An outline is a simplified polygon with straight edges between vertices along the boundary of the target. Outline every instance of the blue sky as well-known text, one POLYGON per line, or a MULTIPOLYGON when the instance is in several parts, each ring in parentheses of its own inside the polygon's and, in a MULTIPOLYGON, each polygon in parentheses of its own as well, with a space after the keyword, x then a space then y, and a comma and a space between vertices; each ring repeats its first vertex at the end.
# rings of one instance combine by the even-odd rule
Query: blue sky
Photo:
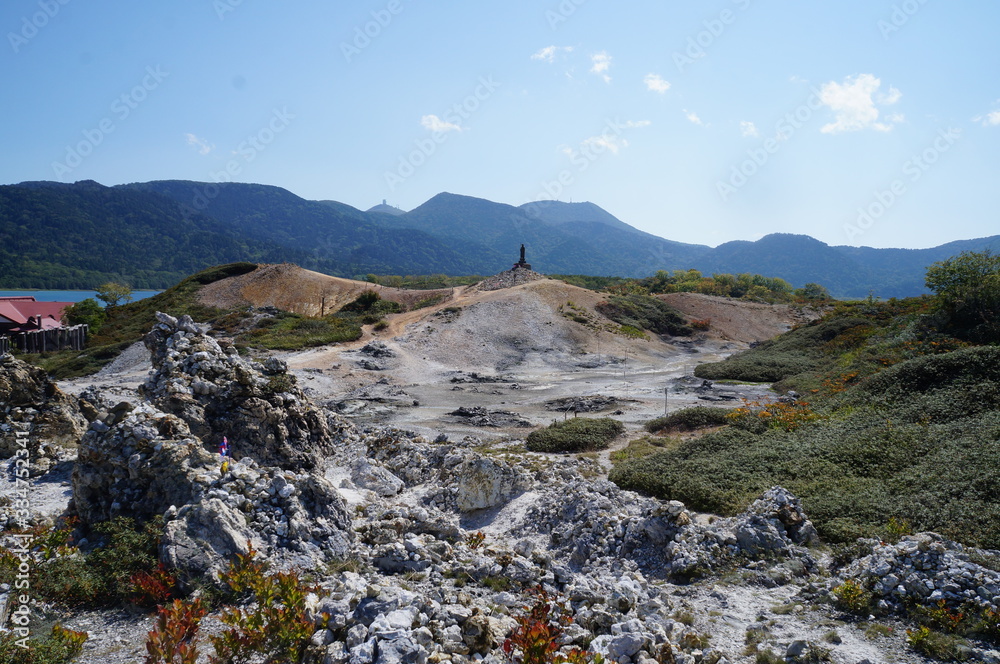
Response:
POLYGON ((0 8, 2 105, 0 182, 93 179, 107 185, 159 179, 230 180, 278 185, 306 198, 338 200, 365 209, 382 201, 410 210, 442 190, 518 205, 540 198, 594 202, 637 228, 671 239, 712 245, 779 232, 806 233, 831 244, 920 247, 1000 233, 1000 39, 1000 2, 934 0, 821 2, 589 0, 481 2, 192 0, 116 3, 75 0, 9 0, 0 8))

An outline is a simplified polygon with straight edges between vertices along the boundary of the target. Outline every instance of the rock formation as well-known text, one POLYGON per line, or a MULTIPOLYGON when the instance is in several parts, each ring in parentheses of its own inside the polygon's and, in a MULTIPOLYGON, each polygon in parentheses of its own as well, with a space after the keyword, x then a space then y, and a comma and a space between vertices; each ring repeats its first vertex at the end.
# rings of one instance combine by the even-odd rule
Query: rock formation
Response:
POLYGON ((344 555, 352 538, 349 515, 337 489, 313 471, 319 459, 338 444, 338 436, 353 427, 336 416, 313 406, 297 388, 281 362, 268 360, 263 366, 242 360, 233 349, 223 349, 204 329, 185 317, 178 320, 158 313, 159 323, 146 338, 155 368, 141 390, 146 401, 135 407, 125 402, 98 416, 82 439, 73 478, 73 507, 84 523, 93 523, 122 515, 144 520, 165 514, 167 520, 160 557, 171 566, 193 576, 224 568, 233 553, 245 552, 251 543, 267 555, 299 554, 314 562, 344 555), (230 440, 234 460, 225 474, 214 448, 224 435, 230 440))
POLYGON ((86 429, 87 423, 76 401, 62 392, 48 377, 44 370, 5 354, 0 357, 0 459, 17 455, 19 450, 26 448, 31 475, 38 475, 47 471, 65 452, 74 448, 86 429))
POLYGON ((188 424, 193 434, 216 445, 223 436, 228 438, 232 456, 237 460, 250 455, 257 463, 285 468, 313 469, 318 459, 337 445, 338 436, 349 426, 344 420, 312 405, 296 385, 284 362, 272 357, 262 365, 246 361, 230 346, 224 348, 188 317, 177 320, 165 314, 157 314, 159 322, 144 340, 151 353, 154 370, 140 391, 150 402, 164 412, 175 415, 188 424))

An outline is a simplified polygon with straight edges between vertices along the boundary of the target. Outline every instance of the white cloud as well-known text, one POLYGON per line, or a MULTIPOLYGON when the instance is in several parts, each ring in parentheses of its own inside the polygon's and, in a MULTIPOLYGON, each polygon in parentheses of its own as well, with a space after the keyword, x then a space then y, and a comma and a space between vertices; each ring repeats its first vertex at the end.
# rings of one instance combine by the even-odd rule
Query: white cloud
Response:
MULTIPOLYGON (((983 115, 977 116, 973 118, 973 122, 980 122, 985 127, 1000 126, 1000 110, 995 110, 983 115)), ((995 103, 1000 105, 1000 99, 995 103)))
MULTIPOLYGON (((602 153, 606 151, 615 154, 630 145, 629 141, 621 135, 623 129, 640 129, 652 125, 651 121, 647 120, 633 121, 629 120, 624 122, 616 121, 602 134, 588 138, 581 142, 581 148, 591 153, 602 153)), ((563 147, 562 152, 572 158, 576 153, 572 147, 563 147)))
POLYGON ((743 137, 748 137, 755 138, 760 136, 759 132, 754 123, 750 121, 741 121, 740 124, 741 132, 743 137))
POLYGON ((590 72, 596 75, 601 76, 606 83, 610 83, 612 79, 607 73, 610 69, 612 58, 606 51, 602 51, 591 56, 592 64, 590 72))
POLYGON ((573 47, 560 47, 553 45, 544 48, 535 53, 531 57, 532 60, 537 60, 549 63, 553 63, 560 52, 569 53, 573 51, 573 47))
POLYGON ((700 118, 695 112, 690 112, 685 109, 683 109, 687 119, 692 123, 701 126, 705 126, 703 121, 700 118))
POLYGON ((672 85, 658 74, 651 73, 645 76, 644 81, 648 91, 656 92, 660 94, 663 94, 669 90, 672 85))
POLYGON ((432 114, 423 116, 421 120, 421 124, 424 128, 436 133, 446 133, 452 131, 463 131, 459 125, 442 120, 437 116, 432 114))
POLYGON ((615 134, 606 134, 598 136, 591 137, 583 141, 583 147, 592 149, 596 148, 599 152, 605 150, 609 151, 613 154, 617 154, 621 148, 628 147, 629 143, 628 141, 615 134))
POLYGON ((897 103, 903 94, 891 85, 887 93, 880 94, 881 81, 872 74, 862 74, 852 77, 847 77, 842 84, 835 82, 830 82, 823 85, 820 91, 820 101, 835 112, 835 121, 821 127, 821 133, 838 133, 863 130, 869 128, 886 132, 904 120, 904 116, 898 113, 890 115, 881 122, 879 106, 887 106, 897 103))
POLYGON ((206 140, 198 137, 196 135, 189 133, 185 134, 186 143, 189 145, 197 148, 200 155, 207 155, 215 149, 215 145, 210 143, 206 140))

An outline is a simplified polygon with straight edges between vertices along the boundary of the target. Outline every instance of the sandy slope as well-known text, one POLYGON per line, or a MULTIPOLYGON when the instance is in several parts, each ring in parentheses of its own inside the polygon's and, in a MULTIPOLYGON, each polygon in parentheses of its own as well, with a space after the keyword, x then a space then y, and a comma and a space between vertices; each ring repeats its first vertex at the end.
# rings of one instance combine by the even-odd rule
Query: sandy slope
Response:
MULTIPOLYGON (((691 319, 712 319, 712 328, 692 339, 633 339, 614 333, 618 326, 593 309, 605 296, 559 281, 546 279, 496 291, 481 291, 473 286, 435 291, 408 291, 377 287, 380 296, 409 306, 432 297, 442 298, 436 305, 387 317, 388 327, 378 332, 367 326, 361 341, 282 355, 314 398, 333 404, 359 419, 414 429, 430 435, 481 435, 485 432, 448 414, 460 406, 507 410, 539 426, 561 416, 546 407, 546 402, 559 397, 604 395, 617 398, 620 403, 610 409, 634 431, 664 410, 703 402, 704 396, 674 383, 691 372, 698 363, 717 360, 756 341, 771 338, 801 321, 805 316, 791 307, 749 303, 693 294, 662 296, 691 319), (372 359, 359 350, 374 339, 386 344, 394 357, 380 359, 381 371, 363 367, 372 359), (506 381, 477 384, 452 383, 461 371, 504 377, 506 381)), ((264 266, 253 273, 217 282, 203 289, 201 301, 218 306, 271 305, 316 315, 325 299, 327 312, 355 298, 372 284, 330 277, 288 265, 264 266)), ((524 437, 525 429, 488 429, 485 434, 524 437)), ((738 388, 742 395, 752 396, 760 389, 738 388)))
MULTIPOLYGON (((281 354, 311 397, 361 421, 405 427, 434 437, 439 434, 524 437, 530 428, 480 428, 449 414, 461 406, 508 411, 537 426, 565 416, 550 409, 545 402, 561 397, 612 396, 619 402, 596 416, 614 414, 635 434, 645 421, 665 412, 721 396, 693 391, 700 381, 678 381, 702 362, 715 361, 754 342, 774 336, 809 316, 789 307, 750 303, 694 294, 677 294, 662 297, 690 318, 712 319, 712 328, 692 339, 632 339, 613 332, 617 326, 593 310, 604 297, 599 293, 548 279, 500 290, 480 292, 474 286, 434 291, 409 291, 378 287, 381 296, 409 306, 433 296, 443 297, 439 304, 387 317, 389 326, 378 332, 367 326, 361 341, 281 354), (374 339, 385 344, 394 356, 377 360, 382 370, 371 369, 372 358, 360 350, 374 339), (471 383, 466 380, 470 372, 503 380, 471 383)), ((327 312, 355 298, 373 284, 326 276, 290 265, 270 265, 249 274, 213 283, 202 290, 202 302, 222 307, 270 305, 316 315, 325 297, 327 312)), ((142 380, 150 365, 137 349, 134 363, 65 385, 72 392, 94 383, 124 394, 142 380)), ((732 398, 758 396, 765 388, 742 386, 722 389, 732 398)))
POLYGON ((447 298, 451 296, 453 289, 430 290, 420 291, 388 288, 365 282, 333 277, 304 269, 291 264, 263 265, 253 272, 212 283, 203 288, 199 298, 203 304, 223 308, 254 306, 273 306, 289 311, 311 316, 331 313, 353 300, 366 290, 376 290, 383 299, 397 302, 408 308, 419 301, 436 296, 447 298))

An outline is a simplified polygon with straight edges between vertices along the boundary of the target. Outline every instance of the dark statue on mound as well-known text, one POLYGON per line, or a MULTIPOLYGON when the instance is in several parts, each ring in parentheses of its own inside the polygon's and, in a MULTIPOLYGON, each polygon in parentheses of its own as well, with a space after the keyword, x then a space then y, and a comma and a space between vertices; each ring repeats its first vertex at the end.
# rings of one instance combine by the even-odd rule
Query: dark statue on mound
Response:
POLYGON ((525 248, 524 244, 521 244, 520 249, 520 260, 513 265, 512 269, 524 269, 531 270, 531 264, 526 263, 525 256, 525 248))

